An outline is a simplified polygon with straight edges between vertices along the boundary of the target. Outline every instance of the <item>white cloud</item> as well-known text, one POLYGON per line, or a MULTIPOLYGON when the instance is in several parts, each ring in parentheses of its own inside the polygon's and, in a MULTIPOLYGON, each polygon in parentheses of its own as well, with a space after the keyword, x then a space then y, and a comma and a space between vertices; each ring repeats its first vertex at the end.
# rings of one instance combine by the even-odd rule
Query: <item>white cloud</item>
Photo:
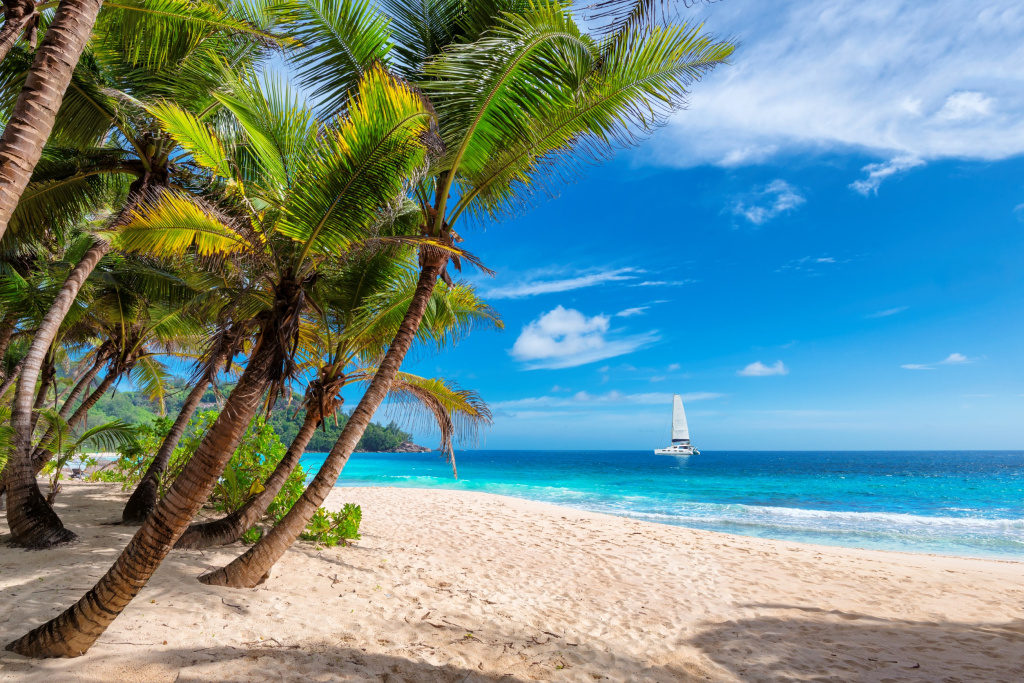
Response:
POLYGON ((678 363, 673 363, 668 366, 668 371, 673 372, 673 371, 677 371, 681 369, 681 365, 678 363))
POLYGON ((838 264, 837 260, 833 257, 826 256, 820 257, 805 256, 800 258, 791 260, 777 269, 776 272, 797 271, 815 275, 820 274, 819 267, 829 264, 838 264))
POLYGON ((956 365, 969 364, 975 361, 960 353, 952 353, 944 359, 936 363, 928 364, 903 364, 900 368, 911 370, 933 370, 942 365, 956 365))
POLYGON ((946 157, 1000 159, 1024 153, 1024 19, 1024 5, 1018 0, 991 0, 983 4, 951 0, 793 0, 782 4, 751 0, 733 0, 701 6, 686 15, 720 35, 736 36, 741 42, 731 66, 721 67, 694 87, 688 109, 675 116, 666 135, 645 149, 659 163, 685 167, 708 163, 731 166, 761 163, 773 155, 807 151, 866 150, 884 160, 903 155, 928 160, 946 157))
POLYGON ((523 328, 511 351, 513 357, 528 364, 526 369, 553 369, 573 367, 633 352, 658 340, 657 332, 651 331, 643 334, 611 339, 607 336, 610 330, 610 317, 602 315, 588 317, 576 310, 558 306, 523 328))
MULTIPOLYGON (((674 394, 657 392, 626 394, 613 390, 603 394, 591 394, 585 391, 578 392, 570 398, 550 396, 533 397, 490 403, 491 407, 497 409, 506 409, 568 407, 612 405, 660 405, 671 404, 674 394)), ((681 394, 682 400, 687 403, 720 398, 725 394, 710 392, 693 392, 681 394)))
MULTIPOLYGON (((659 280, 652 280, 629 284, 630 287, 655 286, 675 286, 688 284, 696 282, 698 280, 690 279, 685 279, 683 280, 675 280, 671 281, 659 280)), ((655 303, 664 303, 662 300, 655 303)))
POLYGON ((760 361, 753 362, 737 372, 738 376, 755 377, 781 375, 789 374, 789 370, 780 359, 774 364, 770 366, 764 364, 760 361))
POLYGON ((924 164, 920 158, 913 156, 901 156, 882 163, 868 164, 861 169, 868 174, 866 178, 855 181, 849 185, 850 188, 865 196, 873 193, 877 195, 878 189, 881 184, 886 178, 924 164))
POLYGON ((590 273, 585 273, 569 278, 545 280, 535 280, 531 279, 510 285, 490 289, 484 292, 483 297, 490 299, 518 299, 543 294, 562 292, 595 286, 611 282, 617 282, 635 279, 642 270, 631 268, 621 268, 590 273))
POLYGON ((991 114, 993 99, 979 92, 963 91, 949 96, 940 110, 936 113, 935 118, 939 120, 952 121, 957 121, 984 118, 991 114))
POLYGON ((1014 209, 1014 213, 1018 221, 1024 222, 1024 203, 1017 205, 1014 209))
POLYGON ((897 313, 901 313, 910 306, 897 306, 894 308, 889 308, 864 315, 864 317, 888 317, 897 313))
POLYGON ((776 179, 763 188, 754 188, 748 201, 737 200, 732 209, 733 213, 744 217, 755 225, 761 225, 785 212, 793 210, 807 201, 797 191, 784 180, 776 179))
POLYGON ((649 306, 643 306, 639 307, 634 307, 625 309, 615 314, 616 317, 631 317, 644 314, 645 311, 648 310, 649 306))
POLYGON ((888 317, 897 313, 901 313, 910 306, 897 306, 894 308, 886 308, 886 309, 864 315, 864 317, 888 317))

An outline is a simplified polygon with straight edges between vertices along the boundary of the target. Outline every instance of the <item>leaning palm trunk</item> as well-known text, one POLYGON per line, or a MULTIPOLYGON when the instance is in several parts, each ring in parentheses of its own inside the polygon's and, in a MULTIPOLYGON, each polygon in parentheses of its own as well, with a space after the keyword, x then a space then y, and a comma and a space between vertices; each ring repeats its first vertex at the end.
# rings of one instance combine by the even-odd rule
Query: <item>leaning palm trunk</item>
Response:
POLYGON ((36 383, 48 351, 66 315, 85 280, 109 249, 109 244, 99 240, 89 249, 71 272, 40 324, 24 359, 12 405, 11 424, 13 431, 13 447, 6 480, 8 503, 7 517, 12 535, 12 543, 26 547, 43 548, 73 540, 76 536, 64 527, 59 518, 46 502, 37 485, 35 468, 32 460, 33 402, 36 383))
POLYGON ((239 509, 220 519, 206 523, 190 525, 174 547, 178 549, 199 549, 228 544, 237 540, 264 516, 268 508, 298 464, 310 439, 314 434, 318 425, 318 410, 312 406, 307 410, 304 421, 285 455, 265 482, 263 490, 251 498, 239 509))
MULTIPOLYGON (((89 411, 99 401, 109 388, 120 375, 114 370, 110 370, 95 390, 88 395, 67 421, 68 429, 73 429, 86 418, 89 411)), ((37 448, 33 453, 32 460, 37 473, 48 463, 54 454, 46 448, 37 448)), ((40 442, 46 442, 52 434, 49 429, 40 442)))
MULTIPOLYGON (((16 325, 18 320, 18 316, 12 313, 8 312, 0 322, 0 363, 3 360, 10 345, 16 325)), ((0 374, 2 374, 2 368, 0 368, 0 374)))
POLYGON ((4 3, 5 17, 5 22, 0 31, 0 62, 2 62, 23 32, 29 25, 35 13, 35 3, 31 0, 13 0, 4 3))
POLYGON ((0 397, 6 394, 11 385, 16 381, 20 374, 23 363, 19 362, 12 369, 9 376, 5 377, 2 384, 0 384, 0 397))
MULTIPOLYGON (((78 398, 82 393, 93 381, 105 362, 105 356, 99 354, 92 366, 73 388, 61 407, 58 414, 62 418, 66 419, 78 398)), ((37 447, 33 453, 32 459, 37 465, 37 472, 53 455, 43 455, 49 452, 45 448, 37 447)), ((53 428, 51 425, 40 439, 39 443, 47 443, 53 435, 53 428)))
POLYGON ((139 525, 152 513, 157 503, 160 481, 170 461, 172 455, 202 399, 209 384, 209 376, 204 376, 188 395, 174 423, 163 441, 159 450, 126 504, 122 514, 122 522, 127 525, 139 525))
POLYGON ((391 383, 397 373, 415 337, 437 281, 447 262, 447 256, 434 256, 424 263, 410 305, 394 338, 377 371, 320 470, 288 513, 259 543, 225 567, 199 578, 204 584, 237 587, 253 587, 265 580, 271 568, 293 544, 336 483, 341 472, 358 443, 376 410, 387 396, 391 383))
POLYGON ((194 454, 152 513, 145 521, 108 571, 78 602, 53 619, 6 646, 8 650, 30 657, 75 657, 84 654, 145 585, 210 494, 261 402, 263 391, 279 376, 282 361, 279 323, 298 319, 298 304, 293 291, 282 296, 279 288, 279 298, 267 324, 263 325, 260 338, 235 388, 194 454))
POLYGON ((60 0, 42 43, 36 52, 25 82, 0 140, 0 238, 5 232, 9 221, 41 156, 43 148, 51 132, 65 92, 70 83, 72 75, 91 33, 103 0, 60 0))

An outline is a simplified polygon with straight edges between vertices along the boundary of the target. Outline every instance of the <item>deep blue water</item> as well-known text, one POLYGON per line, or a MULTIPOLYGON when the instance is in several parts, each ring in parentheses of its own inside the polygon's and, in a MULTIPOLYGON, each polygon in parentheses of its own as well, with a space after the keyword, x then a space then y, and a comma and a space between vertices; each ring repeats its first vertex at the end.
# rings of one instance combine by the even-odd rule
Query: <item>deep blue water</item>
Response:
MULTIPOLYGON (((476 490, 531 499, 662 523, 754 536, 854 547, 1024 560, 1024 452, 943 451, 847 452, 705 452, 685 459, 654 455, 649 451, 485 451, 456 451, 459 480, 437 454, 354 454, 339 480, 341 486, 378 485, 476 490)), ((302 460, 306 469, 319 467, 325 454, 308 454, 302 460)))

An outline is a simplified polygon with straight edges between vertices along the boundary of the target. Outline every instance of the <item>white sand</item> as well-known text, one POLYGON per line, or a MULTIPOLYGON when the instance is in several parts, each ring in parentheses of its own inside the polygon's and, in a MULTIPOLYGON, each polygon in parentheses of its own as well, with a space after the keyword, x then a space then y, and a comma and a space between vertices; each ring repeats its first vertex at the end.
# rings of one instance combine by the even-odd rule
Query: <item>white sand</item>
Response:
MULTIPOLYGON (((267 583, 254 590, 212 589, 193 580, 207 568, 221 565, 240 552, 239 546, 208 552, 173 552, 140 595, 83 659, 33 661, 5 652, 0 657, 0 681, 353 681, 478 683, 482 681, 1022 681, 1024 675, 1024 563, 840 549, 687 530, 483 494, 434 490, 362 488, 335 490, 328 506, 355 501, 363 506, 363 537, 356 547, 321 550, 301 543, 282 560, 267 583)), ((124 495, 108 485, 68 483, 58 503, 60 514, 84 540, 71 548, 32 552, 0 547, 0 639, 5 643, 74 602, 109 565, 132 531, 108 524, 118 519, 124 495)))

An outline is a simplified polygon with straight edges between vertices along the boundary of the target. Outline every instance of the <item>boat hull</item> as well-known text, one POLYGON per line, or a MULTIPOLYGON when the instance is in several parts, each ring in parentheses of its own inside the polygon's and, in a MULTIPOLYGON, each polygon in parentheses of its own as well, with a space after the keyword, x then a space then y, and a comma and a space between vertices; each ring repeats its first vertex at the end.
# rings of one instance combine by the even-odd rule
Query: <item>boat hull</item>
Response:
POLYGON ((654 453, 658 455, 688 456, 695 454, 699 454, 699 450, 689 445, 680 445, 659 449, 655 449, 654 453))

